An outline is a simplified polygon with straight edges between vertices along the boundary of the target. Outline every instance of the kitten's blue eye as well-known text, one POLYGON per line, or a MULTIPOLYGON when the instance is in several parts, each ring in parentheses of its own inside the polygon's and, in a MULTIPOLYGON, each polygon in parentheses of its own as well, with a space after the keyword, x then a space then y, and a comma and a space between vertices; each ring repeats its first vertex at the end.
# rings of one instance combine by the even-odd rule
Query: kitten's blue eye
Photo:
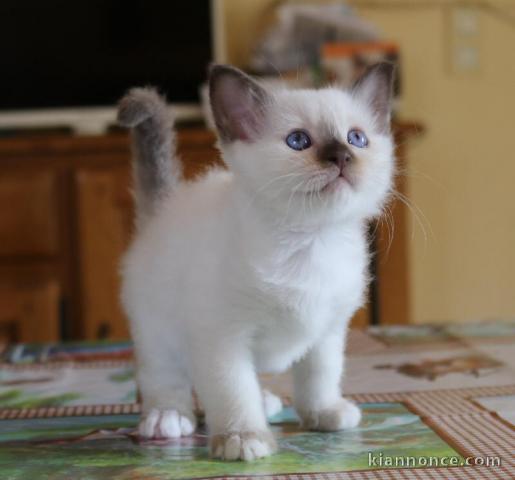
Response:
POLYGON ((348 143, 358 148, 363 148, 367 146, 368 144, 368 139, 365 134, 361 130, 357 129, 353 129, 348 132, 347 138, 348 142, 348 143))
POLYGON ((290 133, 286 138, 286 144, 291 148, 298 151, 304 150, 308 148, 312 145, 311 139, 307 133, 301 130, 297 130, 290 133))

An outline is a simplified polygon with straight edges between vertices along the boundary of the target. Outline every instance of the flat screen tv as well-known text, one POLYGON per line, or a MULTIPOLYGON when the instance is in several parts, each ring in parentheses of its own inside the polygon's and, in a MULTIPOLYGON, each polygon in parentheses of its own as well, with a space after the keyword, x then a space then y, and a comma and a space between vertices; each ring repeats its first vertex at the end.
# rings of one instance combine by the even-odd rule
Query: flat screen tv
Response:
POLYGON ((64 111, 70 113, 70 109, 85 108, 111 107, 130 86, 157 85, 171 103, 179 105, 193 105, 199 102, 199 85, 205 80, 208 63, 216 58, 214 35, 216 0, 197 0, 188 2, 163 0, 0 0, 0 56, 1 60, 0 89, 0 117, 6 113, 31 113, 30 119, 39 118, 41 111, 64 111))

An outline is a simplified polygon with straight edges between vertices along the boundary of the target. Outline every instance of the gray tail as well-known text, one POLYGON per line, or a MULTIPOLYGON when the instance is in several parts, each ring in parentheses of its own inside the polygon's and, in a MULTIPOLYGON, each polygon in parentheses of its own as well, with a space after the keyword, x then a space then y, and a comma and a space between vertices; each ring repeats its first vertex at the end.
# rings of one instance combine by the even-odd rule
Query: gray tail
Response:
POLYGON ((178 182, 181 175, 181 167, 175 151, 175 132, 173 128, 173 121, 167 108, 166 101, 152 88, 133 88, 119 101, 118 114, 118 120, 121 126, 132 128, 133 166, 137 226, 154 213, 160 202, 169 195, 178 182))

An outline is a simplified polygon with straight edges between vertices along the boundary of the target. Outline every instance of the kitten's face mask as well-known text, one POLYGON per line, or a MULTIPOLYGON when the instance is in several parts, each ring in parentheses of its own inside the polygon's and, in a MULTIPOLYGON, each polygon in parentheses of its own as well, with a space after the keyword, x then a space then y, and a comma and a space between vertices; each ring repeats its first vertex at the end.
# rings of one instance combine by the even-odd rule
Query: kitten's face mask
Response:
POLYGON ((254 198, 265 202, 287 218, 298 219, 309 217, 329 219, 364 218, 378 214, 390 189, 393 170, 393 145, 390 133, 390 109, 392 90, 393 66, 383 63, 371 67, 349 92, 333 88, 317 90, 282 90, 270 92, 239 70, 225 66, 216 66, 211 69, 210 84, 211 104, 225 160, 254 198))

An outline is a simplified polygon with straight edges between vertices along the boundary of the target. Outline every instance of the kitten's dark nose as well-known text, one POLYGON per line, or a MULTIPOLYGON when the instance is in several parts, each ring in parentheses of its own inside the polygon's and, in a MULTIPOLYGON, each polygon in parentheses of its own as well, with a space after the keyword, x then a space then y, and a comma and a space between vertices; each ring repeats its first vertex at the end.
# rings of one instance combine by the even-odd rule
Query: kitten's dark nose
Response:
POLYGON ((321 153, 320 158, 323 161, 333 163, 335 164, 342 170, 353 161, 353 156, 347 146, 335 140, 327 144, 321 149, 321 153))
POLYGON ((329 162, 334 163, 341 169, 339 170, 343 170, 347 164, 351 162, 352 158, 352 156, 350 152, 346 149, 344 150, 340 150, 331 155, 328 159, 329 162))

